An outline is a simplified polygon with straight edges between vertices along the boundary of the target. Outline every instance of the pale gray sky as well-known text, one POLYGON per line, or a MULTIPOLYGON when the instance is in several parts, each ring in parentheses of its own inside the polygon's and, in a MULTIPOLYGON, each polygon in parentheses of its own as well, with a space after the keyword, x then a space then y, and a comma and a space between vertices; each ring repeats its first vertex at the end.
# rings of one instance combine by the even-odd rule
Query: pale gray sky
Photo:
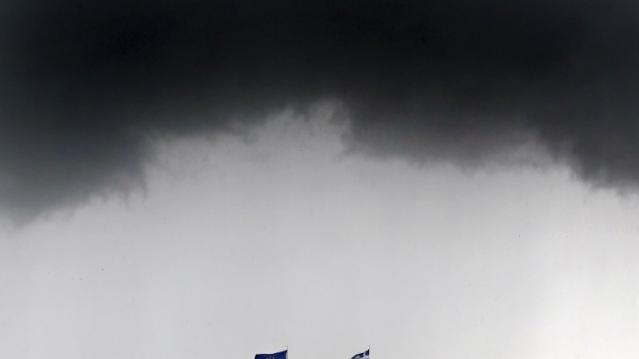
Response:
POLYGON ((621 196, 610 190, 591 190, 561 165, 480 168, 468 172, 441 162, 419 166, 400 160, 376 158, 346 151, 342 139, 346 127, 328 120, 331 112, 321 108, 302 120, 287 112, 273 116, 245 138, 229 136, 157 140, 155 160, 147 165, 147 187, 128 194, 99 197, 76 209, 60 209, 19 228, 3 225, 0 233, 0 356, 29 359, 184 358, 250 359, 255 353, 274 351, 289 345, 290 359, 347 358, 371 345, 372 358, 494 359, 499 358, 636 358, 639 354, 638 262, 639 202, 634 196, 621 196))

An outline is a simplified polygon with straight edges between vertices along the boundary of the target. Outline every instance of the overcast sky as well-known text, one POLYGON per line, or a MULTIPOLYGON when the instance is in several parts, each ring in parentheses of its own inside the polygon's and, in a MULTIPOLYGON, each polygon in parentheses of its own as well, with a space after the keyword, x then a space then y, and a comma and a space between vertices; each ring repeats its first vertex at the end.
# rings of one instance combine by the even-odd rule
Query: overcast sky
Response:
POLYGON ((154 143, 156 158, 145 167, 148 185, 125 196, 96 197, 75 209, 61 209, 20 228, 5 225, 0 243, 0 352, 8 358, 251 358, 257 352, 275 351, 289 345, 291 359, 347 358, 370 345, 374 358, 635 358, 639 352, 636 338, 639 332, 637 239, 639 203, 634 196, 620 196, 610 190, 591 190, 562 165, 492 167, 469 171, 443 163, 419 166, 403 160, 383 159, 347 152, 342 137, 348 127, 331 120, 331 106, 324 106, 303 119, 289 112, 278 113, 243 137, 233 136, 165 140, 154 143))
POLYGON ((137 358, 247 358, 289 346, 291 359, 347 358, 370 345, 373 358, 637 358, 639 351, 637 216, 639 212, 639 9, 635 1, 615 0, 305 0, 58 0, 0 0, 0 357, 36 359, 137 358))

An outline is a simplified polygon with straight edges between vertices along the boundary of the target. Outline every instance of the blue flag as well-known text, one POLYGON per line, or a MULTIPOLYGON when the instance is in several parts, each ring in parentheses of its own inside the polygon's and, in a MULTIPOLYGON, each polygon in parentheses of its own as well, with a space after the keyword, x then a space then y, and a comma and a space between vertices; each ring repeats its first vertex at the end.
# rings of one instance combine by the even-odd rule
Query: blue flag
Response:
POLYGON ((350 359, 369 359, 370 357, 370 349, 369 349, 364 352, 355 355, 350 359))
POLYGON ((287 350, 285 350, 283 351, 271 354, 257 354, 255 355, 255 359, 287 359, 287 350))

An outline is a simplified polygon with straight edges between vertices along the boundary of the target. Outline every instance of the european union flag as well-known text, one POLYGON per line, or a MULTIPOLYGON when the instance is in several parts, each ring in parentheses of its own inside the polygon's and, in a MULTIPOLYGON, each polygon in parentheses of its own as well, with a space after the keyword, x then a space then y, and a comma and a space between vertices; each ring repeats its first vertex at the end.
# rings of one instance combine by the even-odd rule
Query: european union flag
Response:
POLYGON ((255 359, 287 359, 287 350, 285 350, 283 351, 271 354, 257 354, 255 355, 255 359))

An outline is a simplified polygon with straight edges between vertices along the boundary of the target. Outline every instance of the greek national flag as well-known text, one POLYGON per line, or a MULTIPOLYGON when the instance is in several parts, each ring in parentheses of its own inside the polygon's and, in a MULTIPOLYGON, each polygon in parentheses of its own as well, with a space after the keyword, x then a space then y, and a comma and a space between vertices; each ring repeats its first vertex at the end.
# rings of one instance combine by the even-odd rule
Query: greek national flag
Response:
POLYGON ((367 351, 355 355, 350 359, 369 359, 370 357, 370 349, 365 350, 367 351))
POLYGON ((287 350, 285 350, 280 352, 269 354, 257 354, 255 355, 255 359, 287 359, 287 350))

